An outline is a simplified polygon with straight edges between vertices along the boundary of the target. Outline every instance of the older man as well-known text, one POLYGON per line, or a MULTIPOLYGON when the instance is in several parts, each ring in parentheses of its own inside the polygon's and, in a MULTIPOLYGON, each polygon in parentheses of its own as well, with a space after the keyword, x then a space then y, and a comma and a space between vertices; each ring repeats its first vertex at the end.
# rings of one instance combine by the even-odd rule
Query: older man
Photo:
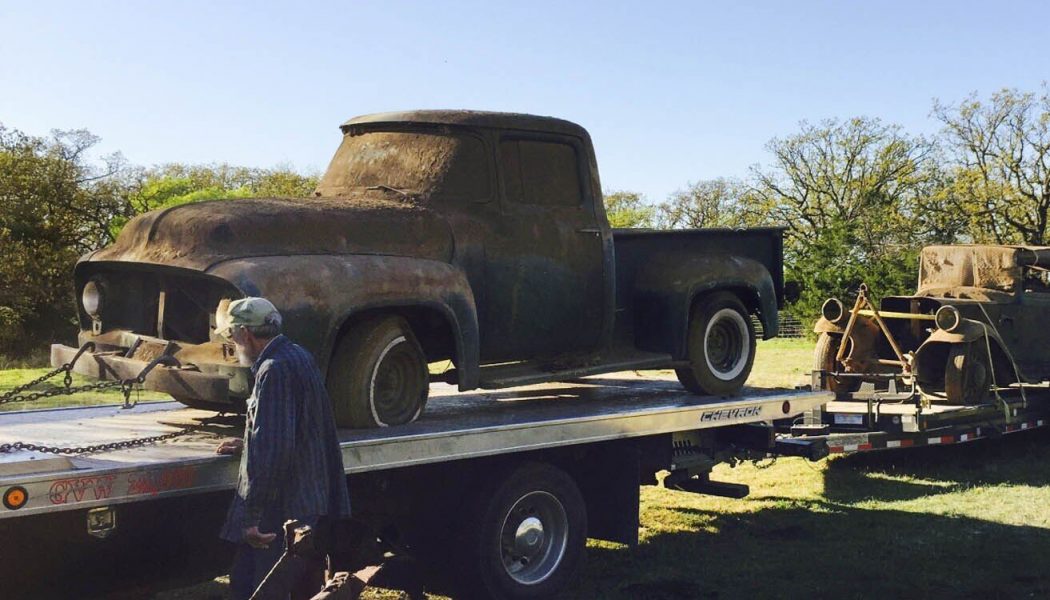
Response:
POLYGON ((332 411, 321 375, 312 356, 305 350, 281 334, 281 316, 273 304, 263 298, 249 297, 221 306, 217 314, 218 332, 234 342, 242 364, 250 366, 254 379, 253 391, 247 402, 247 414, 244 438, 224 441, 216 451, 222 454, 241 454, 238 484, 221 536, 239 545, 230 577, 234 599, 248 599, 283 552, 282 522, 293 518, 310 525, 323 518, 337 518, 349 515, 349 498, 332 411))

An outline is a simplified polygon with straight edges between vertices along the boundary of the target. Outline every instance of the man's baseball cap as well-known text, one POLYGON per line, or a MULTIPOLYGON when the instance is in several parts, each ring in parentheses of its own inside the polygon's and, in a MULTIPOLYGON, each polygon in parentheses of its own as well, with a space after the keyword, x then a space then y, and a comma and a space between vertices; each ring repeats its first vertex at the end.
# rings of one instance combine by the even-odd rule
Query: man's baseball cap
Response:
POLYGON ((225 300, 221 301, 216 312, 216 334, 228 338, 232 335, 232 331, 235 326, 245 326, 252 327, 259 326, 274 322, 274 318, 266 319, 272 315, 279 312, 275 306, 265 298, 257 297, 248 297, 231 301, 225 300))

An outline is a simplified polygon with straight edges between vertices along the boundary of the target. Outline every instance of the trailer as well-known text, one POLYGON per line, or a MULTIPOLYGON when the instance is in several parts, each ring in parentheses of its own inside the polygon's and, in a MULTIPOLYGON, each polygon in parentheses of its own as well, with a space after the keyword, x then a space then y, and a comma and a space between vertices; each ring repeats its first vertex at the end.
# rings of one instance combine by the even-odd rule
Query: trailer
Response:
MULTIPOLYGON (((416 422, 398 427, 339 431, 353 513, 425 563, 440 587, 443 579, 496 599, 547 597, 567 584, 581 557, 587 537, 637 544, 639 485, 657 485, 657 472, 667 471, 662 484, 681 490, 738 497, 746 495, 747 487, 710 481, 711 467, 723 461, 786 454, 818 459, 826 453, 824 441, 777 439, 772 424, 791 421, 831 399, 829 393, 748 388, 738 397, 699 397, 682 390, 677 382, 623 373, 496 392, 466 393, 435 383, 427 413, 416 422)), ((161 574, 207 568, 219 574, 229 567, 229 550, 216 539, 237 475, 238 458, 215 454, 220 439, 242 435, 243 418, 189 408, 171 401, 133 407, 105 406, 0 413, 0 446, 23 442, 0 454, 0 538, 3 542, 0 579, 7 593, 40 597, 87 595, 118 585, 148 586, 161 574), (163 436, 167 439, 141 446, 119 442, 163 436), (70 448, 94 447, 95 452, 68 454, 70 448)))
MULTIPOLYGON (((818 441, 826 444, 829 454, 843 454, 917 447, 950 445, 997 437, 1044 427, 1050 424, 1050 388, 1046 385, 1014 385, 994 390, 989 402, 977 405, 961 405, 930 402, 912 388, 898 389, 896 378, 888 378, 884 384, 865 383, 855 392, 806 411, 781 437, 785 440, 818 441)), ((826 389, 828 380, 835 375, 818 369, 813 374, 813 390, 826 389)))

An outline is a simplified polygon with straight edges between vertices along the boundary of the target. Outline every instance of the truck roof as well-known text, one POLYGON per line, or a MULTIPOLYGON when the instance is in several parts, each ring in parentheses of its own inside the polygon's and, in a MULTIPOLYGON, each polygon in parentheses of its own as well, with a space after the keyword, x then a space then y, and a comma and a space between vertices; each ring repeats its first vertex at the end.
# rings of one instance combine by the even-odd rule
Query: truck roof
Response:
POLYGON ((589 139, 587 132, 583 127, 569 121, 553 117, 516 113, 463 110, 416 110, 408 111, 378 113, 354 117, 340 126, 345 133, 350 127, 357 125, 416 123, 424 124, 447 125, 503 129, 512 129, 553 133, 589 139))

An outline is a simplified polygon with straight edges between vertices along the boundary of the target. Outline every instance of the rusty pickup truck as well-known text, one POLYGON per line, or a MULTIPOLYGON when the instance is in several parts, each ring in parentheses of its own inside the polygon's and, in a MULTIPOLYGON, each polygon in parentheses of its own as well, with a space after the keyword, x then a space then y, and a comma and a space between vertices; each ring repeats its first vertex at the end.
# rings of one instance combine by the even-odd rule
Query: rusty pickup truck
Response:
POLYGON ((417 111, 360 116, 342 125, 343 139, 313 197, 205 201, 149 212, 130 221, 112 245, 81 258, 74 271, 80 321, 79 348, 53 345, 51 362, 97 378, 137 381, 191 406, 231 412, 241 410, 252 386, 248 370, 239 364, 229 343, 214 333, 219 303, 248 295, 266 296, 283 312, 286 333, 314 354, 327 382, 339 424, 348 427, 387 426, 413 421, 424 409, 431 380, 447 381, 462 390, 503 388, 625 370, 674 369, 684 387, 698 394, 733 395, 748 377, 755 354, 756 322, 764 338, 776 336, 783 293, 781 229, 663 231, 611 229, 605 215, 595 153, 586 129, 558 118, 471 111, 417 111))

